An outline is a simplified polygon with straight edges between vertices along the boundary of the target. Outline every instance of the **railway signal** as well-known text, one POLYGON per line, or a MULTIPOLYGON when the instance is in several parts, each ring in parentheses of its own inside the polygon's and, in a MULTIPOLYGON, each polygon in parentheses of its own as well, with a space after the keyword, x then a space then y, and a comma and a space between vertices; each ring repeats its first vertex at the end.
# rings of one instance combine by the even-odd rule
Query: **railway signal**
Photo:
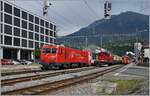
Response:
POLYGON ((108 19, 111 17, 111 2, 107 1, 104 3, 104 16, 107 20, 108 19))

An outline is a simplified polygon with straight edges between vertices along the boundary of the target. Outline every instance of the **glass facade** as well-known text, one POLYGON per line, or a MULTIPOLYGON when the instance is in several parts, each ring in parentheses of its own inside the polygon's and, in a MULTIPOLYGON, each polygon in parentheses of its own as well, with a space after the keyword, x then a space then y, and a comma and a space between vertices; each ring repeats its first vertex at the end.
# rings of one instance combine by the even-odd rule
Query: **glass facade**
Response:
POLYGON ((39 47, 44 44, 54 44, 55 38, 56 40, 55 34, 54 34, 56 29, 56 25, 48 21, 43 18, 40 17, 25 10, 10 3, 6 1, 1 0, 0 3, 1 7, 0 8, 0 23, 1 33, 0 35, 1 39, 0 43, 4 45, 15 46, 22 48, 22 47, 29 48, 39 47))

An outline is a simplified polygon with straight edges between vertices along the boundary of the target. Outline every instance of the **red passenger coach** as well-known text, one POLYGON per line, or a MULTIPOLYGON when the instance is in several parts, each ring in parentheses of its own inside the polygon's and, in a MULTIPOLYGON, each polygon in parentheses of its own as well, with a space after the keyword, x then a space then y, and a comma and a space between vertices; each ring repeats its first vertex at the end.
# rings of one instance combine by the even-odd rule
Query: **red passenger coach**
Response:
POLYGON ((57 69, 64 68, 73 67, 77 66, 75 67, 87 66, 91 65, 92 57, 91 52, 86 50, 78 50, 70 48, 64 47, 65 46, 51 45, 44 45, 41 50, 40 61, 43 67, 41 68, 44 69, 57 69))

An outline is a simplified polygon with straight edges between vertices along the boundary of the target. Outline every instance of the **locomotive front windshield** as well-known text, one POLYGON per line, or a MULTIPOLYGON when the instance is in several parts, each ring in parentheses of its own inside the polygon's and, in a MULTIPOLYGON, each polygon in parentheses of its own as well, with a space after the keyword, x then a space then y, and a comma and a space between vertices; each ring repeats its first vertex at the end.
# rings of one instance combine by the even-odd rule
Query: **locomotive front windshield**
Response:
POLYGON ((55 48, 43 48, 43 49, 42 53, 49 54, 47 53, 56 54, 57 49, 55 48))

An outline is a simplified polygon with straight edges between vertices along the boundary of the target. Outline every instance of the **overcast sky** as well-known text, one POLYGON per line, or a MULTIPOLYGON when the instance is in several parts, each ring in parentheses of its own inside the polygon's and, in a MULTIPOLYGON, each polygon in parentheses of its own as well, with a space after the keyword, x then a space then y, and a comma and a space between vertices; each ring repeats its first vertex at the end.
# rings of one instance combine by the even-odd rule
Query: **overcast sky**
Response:
MULTIPOLYGON (((88 25, 96 20, 104 18, 104 2, 107 0, 50 0, 51 4, 52 4, 49 9, 48 12, 48 16, 46 17, 44 17, 53 22, 58 26, 58 33, 56 33, 60 36, 62 36, 70 34, 80 29, 81 28, 88 26, 88 25)), ((149 9, 149 0, 110 0, 112 3, 112 15, 116 14, 120 14, 121 12, 132 11, 148 15, 149 9)), ((43 0, 7 0, 9 1, 20 7, 21 7, 31 12, 43 17, 42 14, 43 8, 42 10, 43 4, 43 0)))

